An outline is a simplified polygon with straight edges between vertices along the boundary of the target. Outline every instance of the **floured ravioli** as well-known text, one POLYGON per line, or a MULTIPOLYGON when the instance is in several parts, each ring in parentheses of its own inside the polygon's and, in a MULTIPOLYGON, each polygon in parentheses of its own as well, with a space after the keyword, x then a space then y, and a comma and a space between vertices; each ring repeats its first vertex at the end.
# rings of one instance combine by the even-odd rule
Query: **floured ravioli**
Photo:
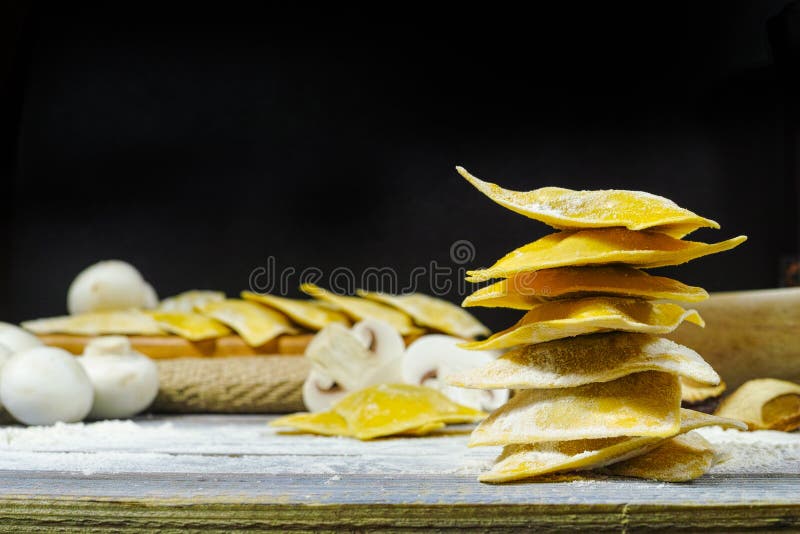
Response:
POLYGON ((487 415, 483 412, 457 404, 438 391, 428 388, 403 384, 380 384, 356 392, 345 397, 336 404, 333 409, 345 418, 354 436, 360 439, 371 439, 378 436, 396 434, 436 422, 451 423, 461 423, 474 422, 482 419, 487 415))
POLYGON ((745 422, 751 430, 767 429, 772 430, 792 431, 800 427, 800 384, 778 379, 767 378, 751 380, 745 383, 724 399, 716 413, 721 416, 739 419, 745 422))
POLYGON ((165 334, 156 321, 148 315, 138 310, 122 311, 96 312, 76 315, 47 318, 23 322, 22 327, 36 334, 64 334, 94 336, 111 334, 128 335, 161 335, 165 334))
POLYGON ((720 396, 726 389, 726 384, 722 380, 715 384, 704 381, 696 380, 688 376, 681 376, 682 394, 682 401, 690 403, 696 403, 720 396))
POLYGON ((463 348, 482 350, 500 349, 526 344, 532 344, 586 334, 615 330, 654 334, 663 334, 671 332, 685 320, 703 326, 703 320, 695 310, 685 310, 677 304, 611 297, 592 297, 590 298, 552 301, 536 305, 515 325, 484 340, 462 344, 463 348))
POLYGON ((379 384, 348 394, 334 405, 330 412, 293 414, 273 421, 272 426, 296 428, 303 431, 325 435, 343 435, 365 440, 394 435, 423 435, 443 427, 446 423, 467 423, 477 421, 485 417, 485 413, 455 403, 439 392, 429 388, 404 384, 379 384))
POLYGON ((400 310, 410 316, 416 324, 451 335, 469 339, 490 334, 489 330, 467 311, 447 301, 419 293, 404 295, 393 295, 359 290, 358 295, 365 298, 386 304, 400 310))
POLYGON ((719 224, 680 207, 669 199, 646 192, 623 190, 588 190, 578 191, 556 187, 546 187, 526 192, 507 190, 495 184, 483 181, 471 175, 463 167, 456 167, 457 171, 475 187, 496 203, 515 212, 560 229, 587 228, 625 227, 631 230, 642 230, 649 229, 680 237, 702 227, 719 228, 719 224))
POLYGON ((147 314, 155 319, 159 326, 168 332, 182 337, 191 341, 197 341, 215 338, 231 334, 231 330, 221 323, 212 318, 197 313, 181 312, 172 312, 154 311, 147 314))
POLYGON ((162 300, 157 307, 155 311, 191 313, 195 311, 196 307, 204 304, 208 302, 217 302, 225 300, 226 296, 223 292, 207 290, 190 290, 162 300))
POLYGON ((508 278, 519 273, 566 266, 585 266, 624 263, 634 267, 649 268, 681 264, 696 258, 734 248, 747 239, 744 235, 714 244, 679 240, 658 232, 640 232, 619 228, 600 229, 556 232, 510 252, 488 269, 468 271, 467 281, 479 282, 495 278, 508 278))
MULTIPOLYGON (((589 470, 598 468, 644 454, 665 442, 661 438, 643 437, 618 437, 612 438, 549 442, 505 446, 492 469, 478 477, 481 482, 505 482, 529 478, 556 472, 589 470)), ((742 430, 745 426, 741 422, 714 416, 690 410, 681 409, 680 414, 681 419, 679 433, 685 433, 697 428, 719 425, 724 428, 737 428, 742 430)))
POLYGON ((652 371, 647 371, 626 376, 610 382, 589 384, 573 388, 521 390, 506 404, 495 411, 474 430, 468 446, 480 446, 606 438, 624 436, 668 437, 677 433, 680 427, 680 383, 675 375, 652 371))
POLYGON ((565 267, 524 272, 475 291, 464 300, 463 306, 501 307, 527 310, 542 302, 556 298, 573 298, 581 296, 601 295, 631 297, 650 299, 667 299, 694 302, 706 299, 709 295, 702 288, 690 286, 668 278, 650 275, 638 269, 621 265, 610 265, 597 267, 565 267))
POLYGON ((532 345, 526 345, 505 353, 499 358, 484 366, 446 377, 447 383, 461 387, 484 389, 541 389, 574 387, 597 382, 606 382, 631 374, 644 371, 660 371, 680 375, 707 384, 717 384, 721 378, 695 351, 667 339, 644 334, 615 332, 576 337, 532 345))
POLYGON ((297 331, 282 314, 260 305, 251 302, 234 299, 227 299, 223 301, 212 301, 198 306, 198 311, 223 323, 235 330, 249 346, 259 346, 282 334, 293 334, 297 331))
POLYGON ((665 441, 652 450, 642 455, 608 466, 606 470, 610 473, 615 475, 669 482, 685 482, 701 477, 712 467, 715 457, 715 452, 711 444, 696 432, 688 432, 665 441))
POLYGON ((337 311, 321 306, 316 302, 293 299, 264 294, 260 294, 244 291, 240 294, 243 299, 259 303, 275 309, 286 315, 296 323, 311 330, 317 331, 332 323, 351 324, 346 315, 337 311))
POLYGON ((382 304, 359 297, 344 296, 338 295, 312 284, 303 284, 300 288, 304 293, 333 305, 353 320, 358 321, 369 318, 380 319, 390 324, 402 335, 422 334, 422 330, 414 326, 411 319, 407 314, 382 304))

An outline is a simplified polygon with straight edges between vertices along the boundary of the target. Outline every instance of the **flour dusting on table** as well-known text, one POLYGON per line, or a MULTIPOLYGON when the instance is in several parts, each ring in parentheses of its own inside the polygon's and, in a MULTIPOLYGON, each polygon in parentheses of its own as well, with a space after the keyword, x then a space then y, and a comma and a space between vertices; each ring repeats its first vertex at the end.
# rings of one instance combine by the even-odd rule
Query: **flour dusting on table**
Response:
MULTIPOLYGON (((490 467, 500 447, 470 448, 466 446, 470 428, 466 426, 447 433, 417 438, 395 438, 366 442, 345 438, 329 438, 306 435, 287 435, 267 426, 270 416, 178 416, 164 420, 108 421, 93 423, 59 424, 48 427, 0 427, 0 470, 65 471, 87 474, 132 472, 147 473, 209 473, 328 474, 328 484, 335 484, 342 474, 455 474, 473 476, 490 467)), ((723 460, 711 470, 711 474, 729 474, 800 473, 800 434, 768 431, 742 432, 712 427, 698 431, 715 446, 723 460)))

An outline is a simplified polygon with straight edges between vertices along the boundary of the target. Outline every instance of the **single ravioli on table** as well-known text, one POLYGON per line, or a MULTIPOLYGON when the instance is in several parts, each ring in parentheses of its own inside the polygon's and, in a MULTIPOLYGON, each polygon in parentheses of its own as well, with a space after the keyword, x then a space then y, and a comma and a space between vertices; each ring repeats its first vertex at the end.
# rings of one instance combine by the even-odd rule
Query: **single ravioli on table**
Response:
POLYGON ((469 446, 504 445, 504 450, 492 469, 479 477, 482 482, 502 482, 532 478, 550 473, 603 469, 606 474, 667 481, 687 481, 703 475, 713 465, 714 451, 699 435, 688 433, 694 428, 712 425, 743 429, 743 423, 679 408, 684 388, 724 388, 717 373, 694 350, 655 336, 673 331, 684 321, 705 325, 697 312, 660 299, 694 302, 708 297, 706 291, 671 279, 648 275, 639 269, 678 265, 703 256, 734 248, 747 239, 743 236, 712 244, 682 240, 683 236, 701 227, 720 228, 716 222, 699 216, 662 197, 643 192, 619 190, 579 191, 548 186, 528 192, 512 191, 478 179, 459 166, 457 171, 480 191, 500 205, 560 230, 509 253, 490 267, 467 272, 470 283, 502 279, 467 296, 463 306, 505 307, 529 311, 517 324, 482 341, 466 343, 461 347, 480 350, 515 348, 479 369, 454 374, 447 382, 457 386, 487 389, 506 387, 518 390, 509 402, 495 411, 474 430, 469 446))
POLYGON ((455 403, 439 392, 429 388, 404 384, 379 384, 349 394, 335 404, 329 412, 291 414, 271 422, 271 426, 292 428, 313 434, 346 436, 366 440, 396 435, 423 435, 449 424, 470 423, 486 418, 486 413, 455 403))

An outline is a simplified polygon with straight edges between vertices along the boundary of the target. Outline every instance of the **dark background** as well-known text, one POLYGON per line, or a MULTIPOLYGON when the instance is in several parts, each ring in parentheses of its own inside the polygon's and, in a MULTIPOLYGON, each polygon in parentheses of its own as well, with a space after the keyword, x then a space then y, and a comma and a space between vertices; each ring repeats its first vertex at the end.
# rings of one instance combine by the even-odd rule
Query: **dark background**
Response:
MULTIPOLYGON (((441 16, 404 5, 385 6, 374 13, 262 7, 257 10, 226 2, 204 12, 112 3, 70 8, 15 1, 3 8, 3 171, 8 180, 3 190, 0 319, 15 321, 65 312, 67 285, 84 266, 101 259, 122 258, 135 264, 163 297, 190 288, 216 288, 234 294, 248 286, 251 271, 274 255, 277 267, 318 267, 327 275, 339 265, 360 273, 368 267, 394 267, 404 282, 414 267, 435 260, 450 267, 450 244, 464 238, 475 245, 476 257, 468 266, 486 266, 508 251, 549 232, 546 226, 499 208, 470 187, 452 169, 458 162, 479 176, 519 190, 554 185, 575 188, 628 188, 661 194, 722 224, 722 231, 701 230, 691 238, 715 241, 746 233, 751 239, 737 250, 660 272, 713 291, 778 286, 781 256, 798 253, 797 144, 789 51, 797 6, 773 24, 771 47, 766 22, 789 2, 777 1, 533 3, 524 12, 490 4, 472 12, 463 7, 441 16)), ((476 311, 493 328, 505 327, 519 312, 476 311)))

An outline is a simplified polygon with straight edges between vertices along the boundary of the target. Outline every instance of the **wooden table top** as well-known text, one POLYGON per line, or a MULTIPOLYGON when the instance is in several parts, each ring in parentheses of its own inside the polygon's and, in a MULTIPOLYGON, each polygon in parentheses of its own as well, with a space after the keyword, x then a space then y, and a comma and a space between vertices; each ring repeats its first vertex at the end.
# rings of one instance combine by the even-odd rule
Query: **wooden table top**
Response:
MULTIPOLYGON (((205 416, 158 417, 129 421, 38 428, 6 427, 0 430, 0 530, 17 531, 26 528, 62 530, 197 529, 207 532, 259 528, 310 530, 330 528, 369 529, 508 529, 518 527, 539 527, 557 530, 580 527, 616 531, 648 527, 696 530, 704 527, 725 531, 747 528, 800 528, 800 453, 764 472, 721 468, 692 483, 670 484, 628 479, 601 478, 500 485, 479 484, 475 476, 490 464, 498 448, 467 449, 467 427, 440 436, 359 442, 349 439, 280 434, 265 425, 270 416, 205 416)), ((781 446, 800 451, 800 434, 791 434, 781 446)))

